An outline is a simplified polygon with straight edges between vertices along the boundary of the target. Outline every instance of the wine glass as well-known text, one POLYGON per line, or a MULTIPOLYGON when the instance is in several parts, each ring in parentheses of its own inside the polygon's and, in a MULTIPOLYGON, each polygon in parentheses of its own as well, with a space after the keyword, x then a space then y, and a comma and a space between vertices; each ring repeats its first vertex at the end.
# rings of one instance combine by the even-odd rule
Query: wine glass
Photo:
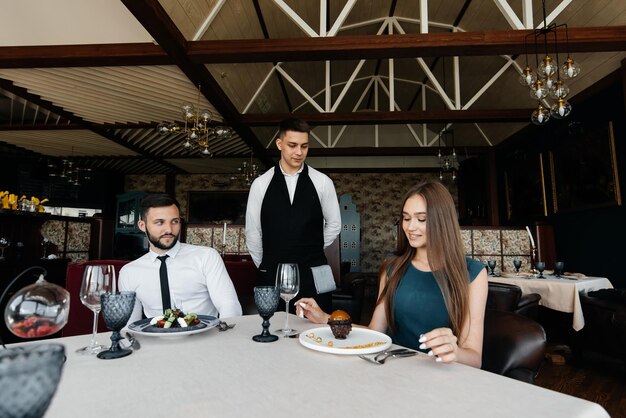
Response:
POLYGON ((113 265, 92 265, 86 267, 84 273, 80 291, 80 298, 82 303, 94 313, 93 329, 92 336, 89 346, 76 350, 80 354, 96 354, 103 350, 108 348, 97 343, 96 338, 98 322, 98 315, 101 309, 101 304, 100 297, 105 293, 111 293, 116 291, 115 269, 113 265))
POLYGON ((558 261, 555 264, 555 269, 554 274, 555 276, 560 278, 561 276, 564 272, 564 262, 558 261))
POLYGON ((258 286, 254 288, 254 295, 256 307, 258 312, 263 319, 263 330, 261 334, 253 336, 253 340, 257 342, 273 342, 279 339, 277 336, 270 334, 269 329, 270 324, 269 320, 273 315, 278 305, 279 299, 279 288, 272 286, 258 286))
POLYGON ((298 331, 290 328, 288 323, 289 315, 289 301, 295 297, 299 291, 300 279, 298 265, 294 263, 280 263, 278 266, 276 276, 276 288, 279 289, 280 297, 285 301, 286 309, 285 327, 276 331, 283 334, 284 337, 286 337, 297 334, 298 331))
POLYGON ((4 259, 4 250, 8 247, 10 246, 10 242, 7 238, 3 237, 0 237, 0 259, 4 259))
POLYGON ((535 265, 536 268, 539 273, 540 274, 536 277, 539 278, 545 278, 545 276, 543 276, 543 272, 545 269, 545 262, 539 261, 537 261, 535 265))
POLYGON ((516 273, 519 273, 520 267, 521 269, 522 261, 518 259, 514 259, 513 262, 513 263, 515 270, 516 273))
POLYGON ((127 323, 133 311, 136 295, 134 291, 125 291, 118 293, 106 293, 101 295, 101 303, 104 320, 108 328, 113 331, 111 338, 112 343, 109 349, 98 353, 97 357, 101 359, 114 359, 124 357, 132 353, 131 349, 122 348, 119 343, 122 338, 119 332, 127 323))
POLYGON ((495 272, 496 262, 495 260, 489 260, 487 263, 489 268, 491 271, 490 275, 495 276, 495 272))

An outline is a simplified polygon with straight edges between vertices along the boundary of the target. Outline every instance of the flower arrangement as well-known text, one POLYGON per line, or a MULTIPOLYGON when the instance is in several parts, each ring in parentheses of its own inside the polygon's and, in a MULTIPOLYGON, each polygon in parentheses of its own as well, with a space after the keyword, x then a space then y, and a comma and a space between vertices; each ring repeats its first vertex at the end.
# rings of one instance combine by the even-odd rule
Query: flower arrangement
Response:
POLYGON ((10 193, 9 191, 0 191, 0 204, 2 209, 18 210, 36 212, 44 212, 45 210, 43 204, 49 201, 47 198, 41 200, 35 196, 31 196, 30 200, 24 195, 18 198, 18 195, 10 193))

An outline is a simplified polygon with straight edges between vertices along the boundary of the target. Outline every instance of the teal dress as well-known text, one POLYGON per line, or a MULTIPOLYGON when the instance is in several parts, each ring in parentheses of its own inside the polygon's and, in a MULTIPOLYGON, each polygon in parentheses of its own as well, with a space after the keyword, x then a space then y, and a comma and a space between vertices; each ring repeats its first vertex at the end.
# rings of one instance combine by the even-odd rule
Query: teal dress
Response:
MULTIPOLYGON (((442 293, 432 273, 418 270, 410 263, 406 272, 402 278, 396 291, 394 303, 395 332, 391 334, 392 340, 396 344, 418 350, 420 343, 418 342, 420 335, 437 328, 450 326, 449 317, 442 293)), ((471 283, 485 267, 483 263, 470 258, 466 258, 469 279, 471 283)))

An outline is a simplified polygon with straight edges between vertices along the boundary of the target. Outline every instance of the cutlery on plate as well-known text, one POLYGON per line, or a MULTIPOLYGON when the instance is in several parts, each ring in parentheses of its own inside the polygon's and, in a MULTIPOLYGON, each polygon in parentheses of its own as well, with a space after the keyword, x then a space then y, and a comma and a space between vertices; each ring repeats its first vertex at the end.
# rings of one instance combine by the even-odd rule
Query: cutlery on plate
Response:
POLYGON ((363 355, 359 355, 360 358, 375 364, 381 365, 384 364, 387 359, 391 357, 394 358, 398 358, 415 356, 418 352, 405 349, 399 349, 397 350, 393 350, 389 352, 378 353, 375 357, 370 357, 363 355))
POLYGON ((226 331, 235 327, 236 324, 227 324, 226 322, 220 321, 218 325, 217 326, 220 332, 221 331, 226 331))

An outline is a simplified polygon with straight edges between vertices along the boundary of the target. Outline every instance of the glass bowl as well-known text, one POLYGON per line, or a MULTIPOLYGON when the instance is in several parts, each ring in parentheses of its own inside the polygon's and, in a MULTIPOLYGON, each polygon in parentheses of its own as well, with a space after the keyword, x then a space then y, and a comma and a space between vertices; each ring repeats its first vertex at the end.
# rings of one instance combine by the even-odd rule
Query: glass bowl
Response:
POLYGON ((7 327, 14 335, 23 338, 35 338, 49 336, 61 330, 68 320, 70 295, 68 291, 58 285, 47 282, 41 275, 36 283, 25 287, 16 293, 9 301, 6 306, 4 316, 7 327))

